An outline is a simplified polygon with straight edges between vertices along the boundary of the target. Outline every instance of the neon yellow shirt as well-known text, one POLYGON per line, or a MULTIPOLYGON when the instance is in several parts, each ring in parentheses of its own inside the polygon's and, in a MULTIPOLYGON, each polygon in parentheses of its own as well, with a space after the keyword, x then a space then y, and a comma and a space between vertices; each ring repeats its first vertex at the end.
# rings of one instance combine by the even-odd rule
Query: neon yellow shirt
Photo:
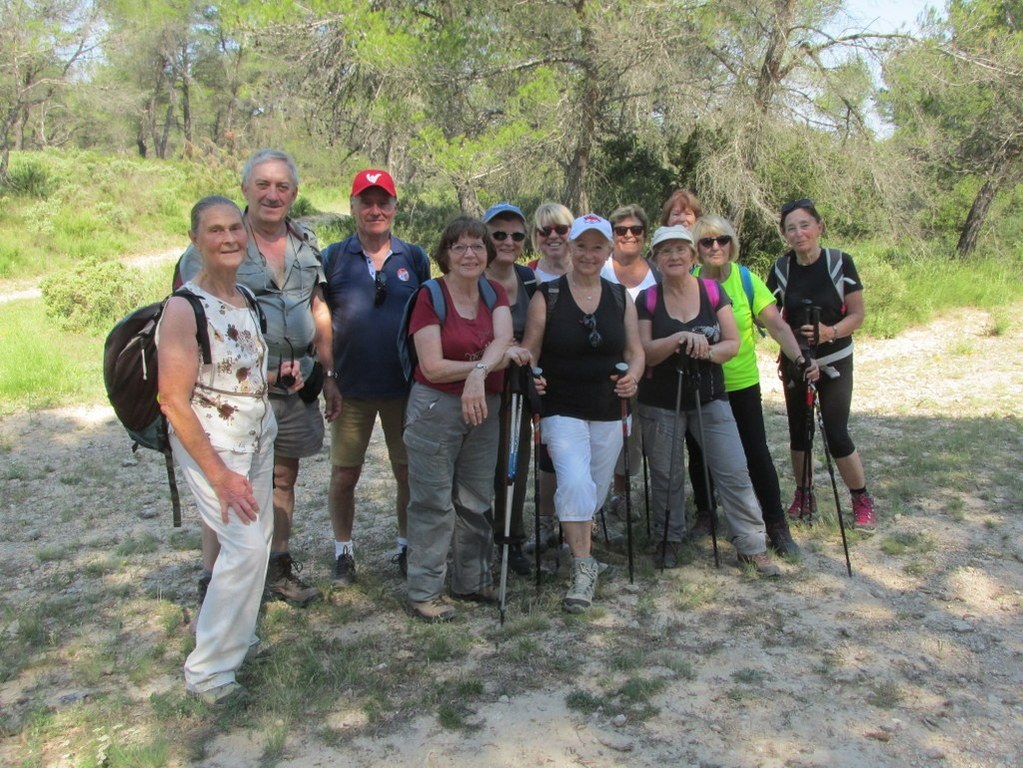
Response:
MULTIPOLYGON (((731 360, 723 364, 726 391, 730 392, 745 389, 759 383, 759 373, 755 351, 755 343, 759 333, 755 327, 748 298, 743 288, 739 265, 732 263, 728 277, 720 285, 732 300, 732 306, 738 328, 740 343, 738 354, 731 360)), ((751 272, 750 277, 753 290, 753 310, 758 315, 767 306, 775 302, 774 297, 761 278, 751 272)), ((693 274, 699 276, 701 267, 697 267, 693 274)))

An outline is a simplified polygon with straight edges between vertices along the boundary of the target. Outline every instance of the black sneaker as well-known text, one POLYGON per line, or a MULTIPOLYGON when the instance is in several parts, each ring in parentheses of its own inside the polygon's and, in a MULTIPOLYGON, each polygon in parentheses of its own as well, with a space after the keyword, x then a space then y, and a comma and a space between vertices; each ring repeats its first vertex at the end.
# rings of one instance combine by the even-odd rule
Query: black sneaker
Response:
POLYGON ((525 555, 521 544, 510 544, 508 548, 508 566, 512 571, 520 576, 529 576, 532 572, 530 559, 525 555))
MULTIPOLYGON (((391 557, 391 562, 397 564, 403 577, 407 577, 407 546, 401 546, 398 552, 391 557)), ((351 564, 353 576, 354 574, 354 560, 351 564)), ((340 558, 336 568, 336 569, 340 569, 340 558)))
POLYGON ((352 554, 348 552, 344 552, 336 558, 333 580, 336 584, 347 585, 355 584, 356 579, 356 567, 354 558, 352 554))
POLYGON ((322 597, 322 593, 316 588, 308 584, 296 575, 302 570, 302 565, 292 559, 289 553, 284 553, 270 558, 266 579, 266 587, 274 600, 283 600, 290 604, 298 606, 304 606, 322 597))

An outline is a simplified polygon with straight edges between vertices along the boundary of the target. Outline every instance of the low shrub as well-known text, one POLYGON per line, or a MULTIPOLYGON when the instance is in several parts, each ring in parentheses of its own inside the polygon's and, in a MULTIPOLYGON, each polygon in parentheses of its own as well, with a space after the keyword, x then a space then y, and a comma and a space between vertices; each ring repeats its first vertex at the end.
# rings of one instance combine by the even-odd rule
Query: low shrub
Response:
POLYGON ((146 294, 145 277, 141 271, 114 261, 90 258, 84 262, 80 269, 51 276, 42 283, 41 290, 48 317, 62 330, 95 333, 105 333, 122 317, 143 304, 146 294))

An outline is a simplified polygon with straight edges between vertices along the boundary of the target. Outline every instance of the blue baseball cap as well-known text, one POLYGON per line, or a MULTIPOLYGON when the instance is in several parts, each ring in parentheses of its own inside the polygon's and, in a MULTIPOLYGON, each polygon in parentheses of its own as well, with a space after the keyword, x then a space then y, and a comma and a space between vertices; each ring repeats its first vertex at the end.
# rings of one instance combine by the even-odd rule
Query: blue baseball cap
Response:
POLYGON ((521 209, 514 205, 507 202, 500 202, 487 209, 483 216, 483 222, 488 223, 494 218, 501 214, 510 213, 520 218, 525 224, 526 218, 521 209))

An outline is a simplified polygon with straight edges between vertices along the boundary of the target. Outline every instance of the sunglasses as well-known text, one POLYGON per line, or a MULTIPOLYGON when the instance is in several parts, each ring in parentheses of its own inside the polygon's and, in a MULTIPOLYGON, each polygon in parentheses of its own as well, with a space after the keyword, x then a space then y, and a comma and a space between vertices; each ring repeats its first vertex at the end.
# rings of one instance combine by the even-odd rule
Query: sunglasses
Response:
MULTIPOLYGON (((282 374, 283 357, 279 362, 277 381, 277 386, 287 389, 295 385, 296 379, 293 374, 282 374)), ((295 361, 294 348, 288 337, 283 337, 288 346, 290 351, 290 361, 292 364, 292 369, 295 361)))
POLYGON ((492 239, 498 242, 502 242, 510 237, 515 242, 520 242, 524 241, 526 236, 525 233, 517 231, 511 233, 499 230, 490 233, 492 239))
POLYGON ((537 232, 543 237, 549 237, 553 232, 561 236, 565 236, 569 232, 570 226, 558 224, 544 227, 538 227, 537 232))
POLYGON ((732 237, 729 235, 722 235, 715 237, 704 237, 699 239, 698 244, 705 248, 710 248, 715 242, 722 248, 728 245, 732 242, 732 237))
POLYGON ((781 211, 782 217, 798 209, 806 209, 815 208, 814 201, 808 198, 802 199, 790 202, 782 206, 781 211))
POLYGON ((602 343, 602 337, 597 328, 597 322, 594 314, 585 314, 580 322, 589 332, 588 337, 588 342, 592 348, 598 348, 602 343))
POLYGON ((615 226, 613 230, 616 236, 624 236, 628 233, 630 233, 634 236, 642 236, 645 231, 645 227, 641 225, 635 225, 631 226, 615 226))
POLYGON ((387 281, 387 274, 379 271, 375 273, 374 285, 375 289, 374 298, 374 306, 378 307, 382 305, 386 299, 387 295, 386 285, 387 281))

